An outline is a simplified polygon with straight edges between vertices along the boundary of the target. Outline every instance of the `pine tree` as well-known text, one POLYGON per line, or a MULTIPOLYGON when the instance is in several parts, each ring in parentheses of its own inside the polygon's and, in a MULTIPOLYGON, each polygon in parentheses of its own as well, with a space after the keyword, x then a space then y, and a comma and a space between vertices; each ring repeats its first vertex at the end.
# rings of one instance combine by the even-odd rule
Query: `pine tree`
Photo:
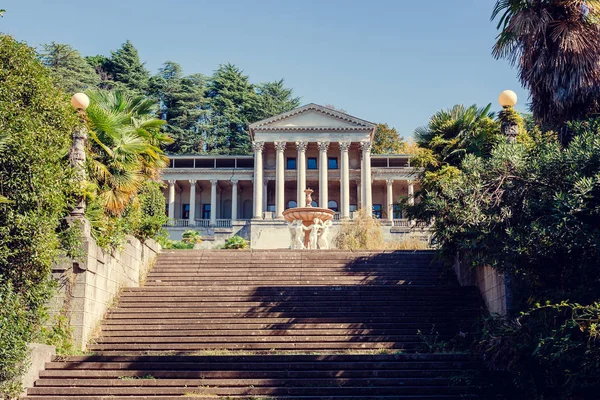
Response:
POLYGON ((166 149, 172 153, 202 153, 206 151, 206 127, 207 101, 205 97, 205 77, 200 74, 196 74, 184 77, 180 65, 174 62, 168 61, 163 66, 157 75, 150 79, 150 93, 160 101, 160 118, 168 122, 164 130, 175 142, 166 149))
POLYGON ((106 62, 104 67, 107 73, 115 83, 115 88, 120 89, 124 89, 132 91, 137 95, 146 94, 149 84, 150 74, 141 61, 137 50, 128 39, 118 50, 111 52, 111 56, 106 62))
POLYGON ((300 105, 300 97, 293 97, 293 89, 284 87, 284 79, 277 81, 264 83, 257 85, 257 93, 259 97, 259 107, 257 111, 256 120, 260 120, 293 110, 300 105))
POLYGON ((399 154, 403 152, 405 146, 404 139, 400 137, 396 129, 387 125, 389 124, 378 124, 374 136, 373 151, 372 149, 373 154, 399 154))
POLYGON ((39 57, 43 64, 51 70, 51 75, 55 80, 56 86, 63 90, 69 94, 85 91, 87 89, 95 87, 100 83, 100 78, 95 71, 81 55, 77 50, 73 49, 70 45, 52 42, 43 45, 39 57))
POLYGON ((214 143, 208 143, 210 151, 225 154, 248 154, 250 150, 250 143, 248 131, 248 125, 256 119, 260 105, 259 98, 249 80, 248 76, 243 74, 239 68, 232 64, 220 65, 220 66, 210 79, 207 95, 210 101, 210 132, 209 137, 214 143))

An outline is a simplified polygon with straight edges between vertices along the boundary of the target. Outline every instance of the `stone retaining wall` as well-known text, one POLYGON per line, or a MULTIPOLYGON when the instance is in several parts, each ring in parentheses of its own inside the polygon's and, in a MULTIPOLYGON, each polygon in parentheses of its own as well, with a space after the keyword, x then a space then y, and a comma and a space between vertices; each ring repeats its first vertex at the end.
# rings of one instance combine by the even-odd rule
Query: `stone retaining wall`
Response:
MULTIPOLYGON (((160 249, 160 245, 152 240, 142 243, 133 237, 129 237, 122 250, 111 254, 100 248, 91 238, 84 241, 83 246, 87 256, 82 260, 67 259, 54 268, 53 275, 59 282, 60 288, 51 305, 51 317, 62 315, 68 317, 73 331, 73 337, 76 347, 85 350, 86 345, 106 313, 122 289, 126 287, 139 287, 153 263, 160 249)), ((55 318, 50 318, 51 323, 55 318)))
POLYGON ((507 280, 505 276, 496 272, 491 266, 480 266, 473 268, 463 259, 457 254, 454 265, 454 269, 456 273, 459 283, 463 286, 469 286, 473 285, 478 287, 488 310, 491 314, 507 315, 508 310, 508 298, 509 292, 507 288, 507 280))

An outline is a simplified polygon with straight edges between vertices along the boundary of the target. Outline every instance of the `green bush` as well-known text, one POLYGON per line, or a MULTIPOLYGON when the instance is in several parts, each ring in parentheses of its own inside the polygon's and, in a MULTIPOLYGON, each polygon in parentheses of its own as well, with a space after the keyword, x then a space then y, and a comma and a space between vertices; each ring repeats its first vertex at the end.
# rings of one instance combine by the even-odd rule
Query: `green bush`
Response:
POLYGON ((236 235, 228 239, 224 245, 224 249, 245 249, 249 248, 249 241, 237 235, 236 235))
POLYGON ((33 49, 5 35, 0 35, 0 130, 7 138, 0 151, 0 194, 10 201, 0 205, 0 289, 2 298, 0 312, 0 393, 15 390, 14 379, 27 355, 26 343, 30 341, 44 314, 44 306, 53 293, 52 266, 60 254, 70 250, 63 247, 75 244, 65 232, 64 220, 74 203, 74 194, 78 190, 72 181, 67 157, 73 130, 79 123, 66 95, 54 88, 48 71, 37 59, 33 49))
POLYGON ((182 235, 182 239, 183 243, 188 244, 193 246, 194 245, 198 243, 202 243, 202 239, 200 234, 198 231, 192 230, 186 230, 182 235))
POLYGON ((165 199, 161 189, 162 183, 151 181, 146 181, 138 195, 140 204, 141 213, 140 218, 135 230, 134 235, 139 239, 143 241, 149 238, 156 238, 168 218, 165 213, 165 199))

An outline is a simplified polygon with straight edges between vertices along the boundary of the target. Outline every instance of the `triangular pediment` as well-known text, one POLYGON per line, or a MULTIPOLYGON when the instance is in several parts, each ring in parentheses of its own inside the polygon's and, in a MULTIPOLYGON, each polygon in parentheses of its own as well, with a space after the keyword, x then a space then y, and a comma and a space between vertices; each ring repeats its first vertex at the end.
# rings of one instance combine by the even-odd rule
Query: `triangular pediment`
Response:
POLYGON ((352 129, 363 129, 367 130, 375 128, 375 124, 326 107, 315 104, 309 104, 290 111, 255 123, 249 126, 251 130, 274 129, 280 128, 286 130, 295 129, 318 129, 331 128, 336 130, 345 128, 352 129))

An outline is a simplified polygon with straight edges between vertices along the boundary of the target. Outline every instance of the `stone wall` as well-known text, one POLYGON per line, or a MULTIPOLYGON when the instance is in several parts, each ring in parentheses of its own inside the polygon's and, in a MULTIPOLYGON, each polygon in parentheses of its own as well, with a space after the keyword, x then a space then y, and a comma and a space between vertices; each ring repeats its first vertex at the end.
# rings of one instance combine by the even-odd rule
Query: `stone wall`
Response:
POLYGON ((454 268, 459 282, 462 286, 469 286, 473 285, 478 287, 488 311, 492 314, 506 315, 508 311, 508 298, 509 292, 507 288, 507 281, 505 276, 496 272, 491 266, 480 266, 473 268, 461 256, 457 254, 454 264, 454 268))
POLYGON ((75 346, 83 350, 99 325, 105 314, 123 288, 140 286, 160 250, 160 244, 150 240, 143 243, 133 237, 129 237, 122 250, 111 254, 103 250, 91 239, 85 240, 83 246, 87 256, 80 260, 66 259, 53 269, 53 275, 59 282, 60 288, 51 305, 51 316, 63 315, 69 318, 72 329, 75 346))

